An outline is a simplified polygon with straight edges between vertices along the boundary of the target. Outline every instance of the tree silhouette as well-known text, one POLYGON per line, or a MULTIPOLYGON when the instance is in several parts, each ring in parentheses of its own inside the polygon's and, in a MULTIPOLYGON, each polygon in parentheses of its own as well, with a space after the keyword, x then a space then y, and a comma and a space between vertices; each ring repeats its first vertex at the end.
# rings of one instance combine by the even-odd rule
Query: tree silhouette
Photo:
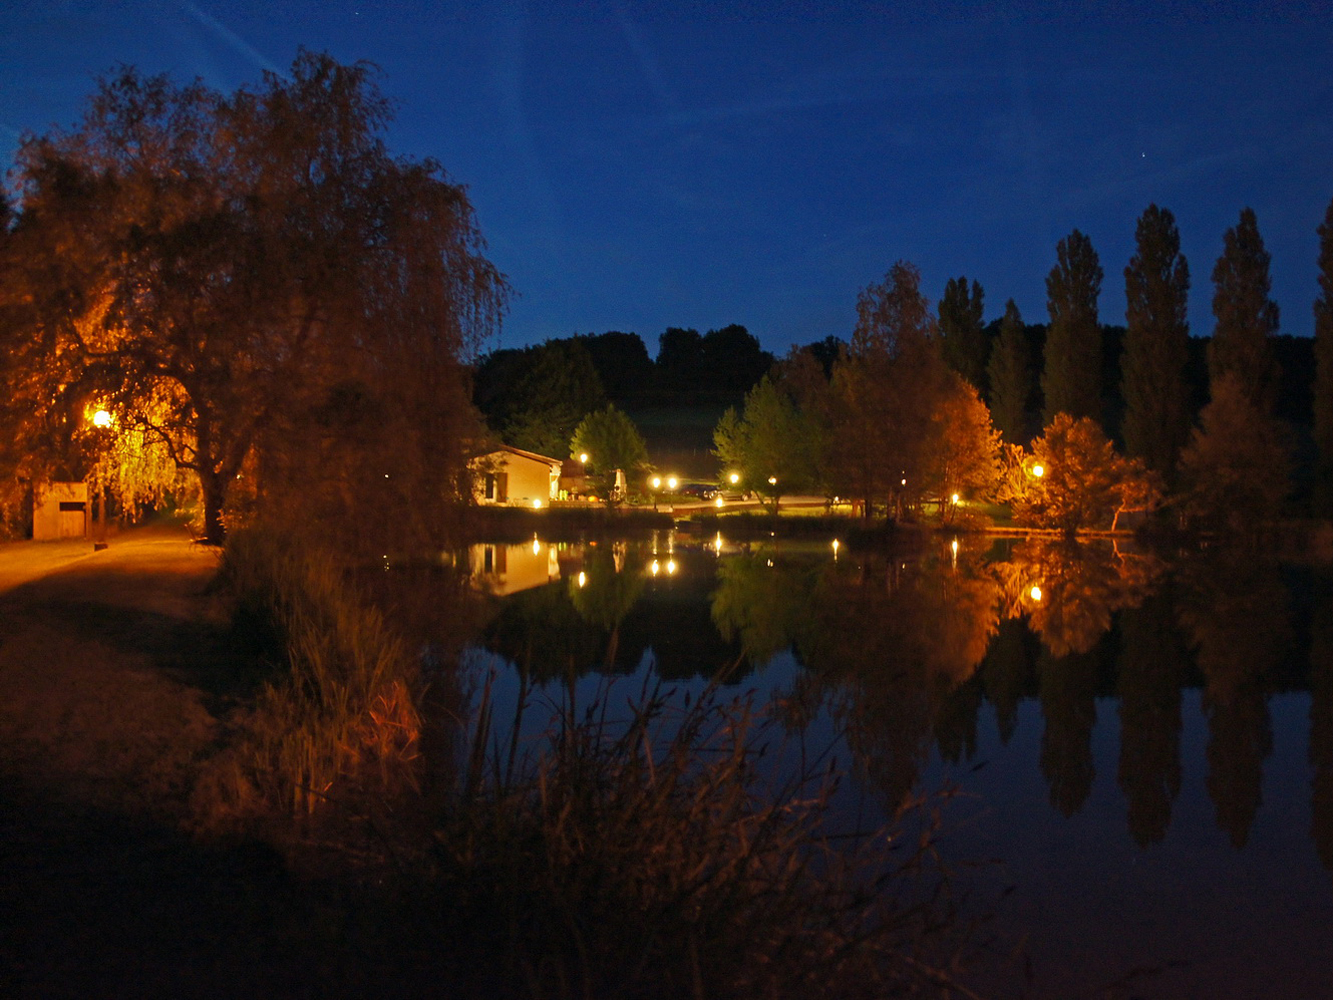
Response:
POLYGON ((1011 298, 1006 304, 1005 312, 1000 324, 998 338, 991 351, 988 368, 991 416, 995 426, 1006 443, 1025 445, 1029 442, 1028 417, 1028 404, 1033 388, 1030 353, 1025 329, 1020 312, 1011 298))
POLYGON ((1066 413, 1075 418, 1089 418, 1100 424, 1102 420, 1101 389, 1102 339, 1098 316, 1098 300, 1103 274, 1098 257, 1088 237, 1076 229, 1057 244, 1057 262, 1046 279, 1050 325, 1047 332, 1042 383, 1045 400, 1045 424, 1049 424, 1058 413, 1066 413))
POLYGON ((1187 297, 1189 285, 1188 261, 1179 253, 1180 239, 1172 213, 1151 204, 1139 219, 1136 233, 1137 251, 1125 270, 1127 319, 1122 366, 1122 392, 1126 407, 1122 426, 1126 455, 1142 458, 1147 467, 1168 480, 1172 479, 1177 458, 1188 437, 1191 421, 1183 372, 1188 359, 1187 297))
POLYGON ((985 393, 987 389, 986 369, 989 346, 984 330, 984 290, 974 279, 969 286, 966 277, 949 278, 938 305, 939 329, 945 361, 980 393, 985 393))
POLYGON ((1214 388, 1224 375, 1233 378, 1245 399, 1263 413, 1271 413, 1277 386, 1277 374, 1268 339, 1278 330, 1279 314, 1277 305, 1268 297, 1272 286, 1269 272, 1270 258, 1258 230, 1256 216, 1251 208, 1241 210, 1239 223, 1224 234, 1224 251, 1216 263, 1212 277, 1215 288, 1212 307, 1216 323, 1208 354, 1209 382, 1214 388))
POLYGON ((1324 221, 1318 228, 1320 243, 1318 265, 1320 294, 1314 302, 1315 334, 1314 435, 1318 453, 1318 465, 1315 494, 1318 511, 1326 516, 1333 512, 1333 201, 1329 202, 1324 221))

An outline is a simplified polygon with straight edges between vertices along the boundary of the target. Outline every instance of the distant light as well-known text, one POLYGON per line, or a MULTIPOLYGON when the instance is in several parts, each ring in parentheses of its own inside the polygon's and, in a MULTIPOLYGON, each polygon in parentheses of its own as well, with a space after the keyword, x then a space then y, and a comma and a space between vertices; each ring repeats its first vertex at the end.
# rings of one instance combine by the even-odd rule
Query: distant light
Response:
POLYGON ((736 472, 733 472, 728 476, 730 483, 734 485, 738 483, 740 479, 740 475, 736 472))
POLYGON ((774 475, 767 478, 770 485, 777 485, 777 479, 774 475))
POLYGON ((579 463, 586 464, 589 460, 589 455, 585 452, 581 452, 578 457, 579 463))
POLYGON ((951 543, 951 549, 952 553, 956 556, 959 548, 959 544, 957 539, 953 539, 951 543))
POLYGON ((655 490, 660 489, 662 484, 662 480, 660 476, 653 476, 650 481, 650 485, 655 490))
POLYGON ((651 565, 650 571, 653 576, 657 576, 660 571, 660 566, 658 561, 654 560, 651 565))
POLYGON ((535 535, 532 542, 532 550, 534 555, 539 555, 541 550, 541 544, 538 538, 535 535))
POLYGON ((532 502, 532 507, 535 509, 541 509, 543 505, 542 499, 534 499, 532 502))
POLYGON ((578 587, 583 588, 586 584, 586 575, 584 571, 580 571, 577 578, 577 583, 578 587))
POLYGON ((719 531, 715 537, 713 546, 716 553, 720 554, 723 544, 723 540, 719 531))
POLYGON ((840 541, 835 538, 832 542, 832 549, 836 557, 840 547, 840 541))
POLYGON ((951 502, 956 506, 959 502, 960 497, 958 493, 953 493, 951 496, 951 502))
POLYGON ((904 476, 901 480, 901 485, 905 486, 907 481, 907 480, 904 476))
POLYGON ((1034 477, 1041 478, 1044 474, 1044 465, 1038 464, 1033 466, 1032 471, 1034 477))
POLYGON ((1030 591, 1030 596, 1034 601, 1039 602, 1042 600, 1042 592, 1040 586, 1034 585, 1030 591))
POLYGON ((666 570, 669 575, 673 575, 676 571, 677 565, 673 560, 669 560, 666 565, 666 570))
POLYGON ((768 559, 767 562, 767 567, 771 568, 774 565, 772 559, 768 559))
POLYGON ((676 476, 672 475, 667 478, 666 482, 668 489, 675 490, 680 482, 676 476))
POLYGON ((112 414, 104 409, 99 409, 93 414, 92 421, 95 427, 104 428, 110 427, 113 421, 112 414))
POLYGON ((724 501, 722 497, 718 495, 714 502, 716 507, 719 508, 723 507, 724 501))

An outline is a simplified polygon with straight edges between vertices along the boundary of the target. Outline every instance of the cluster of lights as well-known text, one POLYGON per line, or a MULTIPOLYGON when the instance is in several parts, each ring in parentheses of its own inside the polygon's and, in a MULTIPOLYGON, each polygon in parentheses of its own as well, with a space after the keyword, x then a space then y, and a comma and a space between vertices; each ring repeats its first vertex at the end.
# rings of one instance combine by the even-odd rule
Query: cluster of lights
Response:
POLYGON ((664 569, 667 575, 674 575, 677 569, 677 565, 674 560, 669 559, 663 566, 658 560, 654 559, 650 567, 651 576, 657 577, 664 569))

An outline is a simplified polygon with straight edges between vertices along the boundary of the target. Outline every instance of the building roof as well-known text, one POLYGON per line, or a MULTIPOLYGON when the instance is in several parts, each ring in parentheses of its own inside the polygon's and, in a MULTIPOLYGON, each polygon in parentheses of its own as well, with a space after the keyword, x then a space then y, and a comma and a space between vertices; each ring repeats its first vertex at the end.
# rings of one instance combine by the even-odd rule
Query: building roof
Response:
POLYGON ((556 467, 561 467, 564 461, 536 453, 505 444, 501 444, 490 453, 506 452, 510 453, 556 467))

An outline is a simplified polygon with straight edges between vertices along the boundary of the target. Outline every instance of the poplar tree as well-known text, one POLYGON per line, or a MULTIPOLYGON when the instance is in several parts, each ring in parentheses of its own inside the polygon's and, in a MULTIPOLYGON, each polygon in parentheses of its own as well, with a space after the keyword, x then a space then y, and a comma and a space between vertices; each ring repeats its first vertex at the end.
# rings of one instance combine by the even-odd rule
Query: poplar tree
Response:
POLYGON ((1277 304, 1271 300, 1270 256, 1264 247, 1254 211, 1247 207, 1241 211, 1238 224, 1224 234, 1224 249, 1215 266, 1212 277, 1215 288, 1212 308, 1216 321, 1213 337, 1208 349, 1209 384, 1215 386, 1224 374, 1233 377, 1245 398, 1262 412, 1271 414, 1276 390, 1277 372, 1268 340, 1278 330, 1279 312, 1277 304))
POLYGON ((991 393, 991 412, 994 425, 1007 443, 1026 445, 1028 439, 1027 404, 1032 388, 1029 349, 1022 317, 1014 301, 1009 299, 1000 325, 998 338, 991 352, 988 371, 991 393))
POLYGON ((1101 392, 1102 345, 1097 305, 1103 274, 1098 257, 1088 237, 1076 229, 1057 245, 1057 263, 1046 279, 1050 322, 1046 342, 1042 383, 1045 399, 1045 425, 1062 412, 1077 418, 1087 417, 1102 424, 1101 392))
POLYGON ((939 328, 945 362, 981 392, 986 392, 986 366, 989 345, 984 331, 984 290, 974 279, 969 286, 966 276, 955 279, 950 277, 938 306, 939 328))
POLYGON ((1318 259, 1318 280, 1321 292, 1314 304, 1316 369, 1314 395, 1315 439, 1318 450, 1318 473, 1316 499, 1320 514, 1333 513, 1333 201, 1330 201, 1323 224, 1317 230, 1320 237, 1320 251, 1318 259))
POLYGON ((1179 233, 1171 211, 1151 204, 1139 218, 1136 233, 1137 251, 1125 269, 1127 309, 1121 385, 1125 406, 1123 432, 1126 454, 1143 459, 1147 467, 1170 479, 1179 453, 1189 438, 1190 419, 1184 373, 1188 358, 1187 298, 1190 280, 1187 259, 1181 255, 1179 233))

